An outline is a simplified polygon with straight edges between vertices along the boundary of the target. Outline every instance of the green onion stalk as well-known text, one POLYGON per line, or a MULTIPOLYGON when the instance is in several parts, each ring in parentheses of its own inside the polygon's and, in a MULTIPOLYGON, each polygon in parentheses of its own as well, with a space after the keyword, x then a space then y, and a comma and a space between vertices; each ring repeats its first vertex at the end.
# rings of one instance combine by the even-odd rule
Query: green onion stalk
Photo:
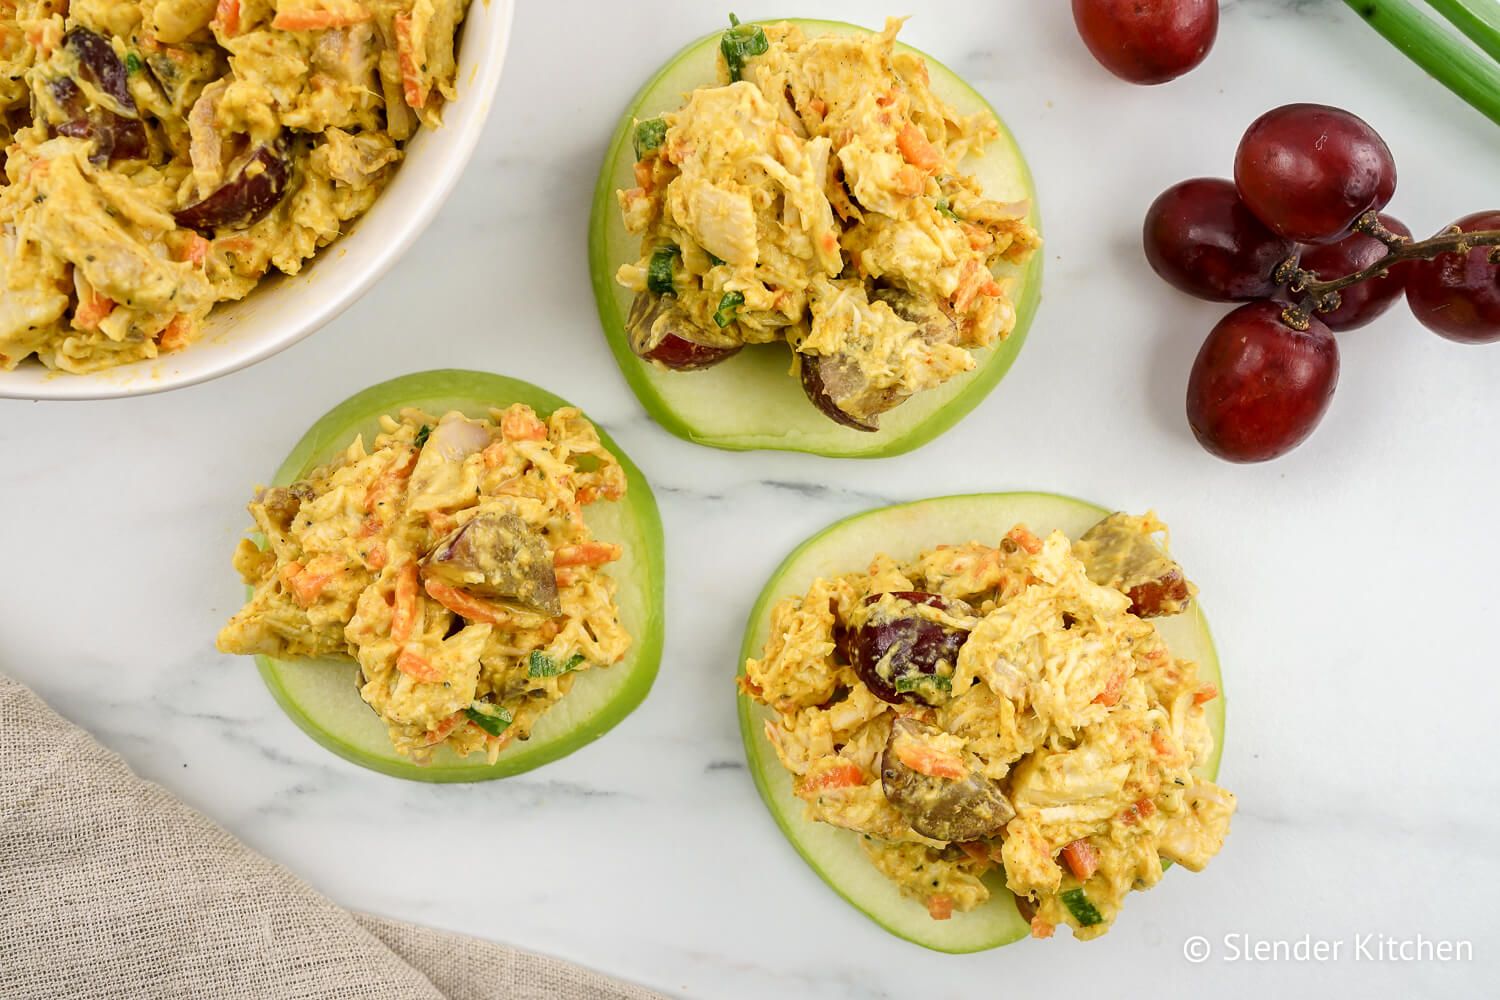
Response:
POLYGON ((1488 118, 1500 125, 1500 6, 1493 0, 1426 0, 1428 6, 1474 43, 1473 47, 1425 13, 1411 0, 1345 0, 1364 20, 1424 70, 1488 118))

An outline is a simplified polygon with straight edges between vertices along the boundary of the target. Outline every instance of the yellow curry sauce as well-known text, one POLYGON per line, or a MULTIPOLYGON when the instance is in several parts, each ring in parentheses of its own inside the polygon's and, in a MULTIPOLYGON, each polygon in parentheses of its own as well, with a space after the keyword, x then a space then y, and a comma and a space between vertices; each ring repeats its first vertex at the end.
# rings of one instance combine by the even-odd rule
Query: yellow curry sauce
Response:
POLYGON ((1218 691, 1199 681, 1195 663, 1173 657, 1150 618, 1184 611, 1195 590, 1153 536, 1165 528, 1153 518, 1115 514, 1072 543, 1059 531, 1044 539, 1017 525, 996 547, 977 543, 938 547, 902 564, 878 555, 865 572, 814 581, 807 593, 776 606, 764 655, 747 663, 744 692, 776 711, 764 730, 812 819, 856 831, 873 865, 939 920, 977 907, 991 896, 980 876, 998 867, 1040 938, 1067 922, 1081 939, 1105 933, 1131 889, 1148 889, 1161 878, 1163 858, 1199 871, 1221 848, 1235 804, 1234 795, 1193 773, 1213 753, 1213 738, 1203 707, 1218 691))
POLYGON ((718 85, 694 90, 681 109, 636 126, 636 186, 617 193, 627 230, 641 238, 640 258, 619 268, 616 280, 637 294, 629 331, 636 354, 674 369, 705 368, 749 344, 790 344, 808 394, 833 420, 872 431, 881 412, 976 367, 973 352, 1007 336, 1017 321, 1009 293, 991 271, 1002 262, 1021 263, 1040 242, 1026 220, 1030 205, 989 201, 976 178, 960 172, 959 164, 997 135, 992 115, 960 116, 930 91, 927 65, 919 55, 894 49, 901 20, 891 19, 881 34, 807 36, 796 24, 742 25, 727 33, 721 47, 718 85))
POLYGON ((244 298, 271 270, 293 274, 375 202, 418 124, 439 125, 443 103, 456 95, 454 46, 469 0, 0 0, 0 371, 34 356, 48 367, 78 374, 153 357, 193 344, 216 303, 244 298))
POLYGON ((579 671, 609 667, 623 658, 631 643, 614 602, 615 582, 602 568, 622 555, 619 545, 593 539, 582 514, 584 505, 624 497, 627 477, 592 425, 574 408, 559 409, 543 422, 529 407, 518 404, 478 421, 453 411, 439 419, 411 408, 385 418, 370 451, 358 438, 336 459, 290 486, 262 489, 248 507, 266 547, 242 540, 234 562, 254 594, 218 636, 221 651, 287 658, 350 656, 361 666, 361 695, 387 725, 394 748, 421 764, 442 743, 461 755, 483 750, 492 760, 511 739, 526 739, 537 719, 568 692, 579 671))

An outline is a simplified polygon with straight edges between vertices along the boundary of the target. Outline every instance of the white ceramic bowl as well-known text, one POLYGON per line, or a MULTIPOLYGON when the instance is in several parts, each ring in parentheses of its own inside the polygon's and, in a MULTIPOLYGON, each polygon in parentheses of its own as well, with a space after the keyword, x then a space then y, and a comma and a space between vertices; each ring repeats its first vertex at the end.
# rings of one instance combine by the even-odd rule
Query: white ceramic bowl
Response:
POLYGON ((294 277, 270 277, 244 300, 215 308, 200 340, 181 352, 92 374, 78 375, 53 372, 31 359, 10 372, 0 371, 0 398, 45 399, 95 399, 150 394, 198 383, 244 368, 277 353, 329 323, 367 291, 417 239, 450 194, 471 157, 496 93, 510 34, 514 0, 473 0, 463 27, 459 56, 459 98, 445 108, 443 127, 414 135, 395 178, 351 232, 321 251, 294 277))

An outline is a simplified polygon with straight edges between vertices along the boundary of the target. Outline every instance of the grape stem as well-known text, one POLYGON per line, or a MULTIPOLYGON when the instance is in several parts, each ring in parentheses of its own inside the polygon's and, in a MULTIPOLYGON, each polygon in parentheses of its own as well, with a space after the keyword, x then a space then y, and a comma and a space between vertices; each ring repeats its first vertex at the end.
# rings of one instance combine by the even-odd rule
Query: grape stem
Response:
MULTIPOLYGON (((1288 306, 1283 312, 1283 319, 1296 330, 1307 331, 1312 313, 1333 311, 1341 305, 1340 290, 1370 279, 1383 276, 1393 267, 1404 262, 1432 259, 1446 253, 1465 255, 1478 246, 1500 247, 1500 229, 1468 232, 1452 227, 1427 240, 1416 241, 1390 230, 1381 223, 1376 212, 1370 211, 1360 217, 1351 229, 1378 240, 1387 247, 1387 254, 1366 268, 1335 279, 1323 280, 1314 272, 1300 268, 1298 255, 1289 256, 1273 272, 1274 281, 1300 297, 1298 304, 1288 306)), ((1491 253, 1491 259, 1500 264, 1500 249, 1491 253)))

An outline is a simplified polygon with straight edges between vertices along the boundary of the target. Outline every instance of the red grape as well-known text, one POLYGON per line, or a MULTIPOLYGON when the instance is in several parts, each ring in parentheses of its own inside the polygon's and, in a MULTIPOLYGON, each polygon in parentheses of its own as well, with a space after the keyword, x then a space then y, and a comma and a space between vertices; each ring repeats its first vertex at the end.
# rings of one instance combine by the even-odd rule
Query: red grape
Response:
MULTIPOLYGON (((1500 341, 1500 266, 1493 261, 1494 247, 1474 247, 1465 257, 1454 253, 1442 254, 1432 260, 1411 263, 1406 285, 1408 303, 1421 323, 1441 336, 1462 343, 1490 343, 1500 341)), ((1500 211, 1488 211, 1467 216, 1455 224, 1465 232, 1500 229, 1500 211)))
POLYGON ((641 356, 677 371, 693 371, 711 367, 726 360, 739 352, 741 347, 721 347, 701 344, 672 333, 666 333, 656 345, 641 356))
POLYGON ((1097 61, 1116 76, 1137 84, 1161 84, 1184 74, 1201 63, 1215 43, 1219 18, 1219 0, 1073 0, 1072 9, 1077 31, 1097 61))
POLYGON ((1263 222, 1280 235, 1305 243, 1335 242, 1344 236, 1358 217, 1369 210, 1380 210, 1388 203, 1396 188, 1396 168, 1389 149, 1379 135, 1363 120, 1343 110, 1316 104, 1291 104, 1263 114, 1247 129, 1236 152, 1235 179, 1241 198, 1263 222))
POLYGON ((1301 443, 1319 423, 1331 400, 1340 371, 1337 344, 1327 327, 1314 317, 1307 332, 1295 330, 1282 319, 1283 303, 1264 301, 1241 306, 1222 319, 1209 334, 1193 365, 1187 391, 1187 417, 1194 434, 1205 449, 1225 460, 1243 463, 1266 461, 1281 456, 1301 443))
MULTIPOLYGON (((877 697, 892 704, 923 701, 924 693, 921 688, 903 693, 901 681, 920 682, 922 677, 937 675, 939 664, 946 662, 951 670, 956 665, 960 650, 970 633, 910 614, 896 613, 893 618, 876 610, 868 621, 847 637, 846 651, 856 674, 877 697)), ((900 602, 948 611, 952 605, 941 596, 922 592, 893 592, 891 596, 900 602)), ((873 595, 865 600, 866 606, 877 603, 886 595, 873 595)), ((964 606, 955 610, 966 614, 969 609, 964 606)))
POLYGON ((1232 182, 1214 177, 1183 181, 1162 193, 1148 210, 1144 230, 1144 251, 1153 270, 1168 283, 1192 296, 1217 301, 1248 301, 1272 296, 1278 287, 1272 276, 1276 266, 1296 252, 1296 244, 1271 232, 1243 205, 1232 182))
MULTIPOLYGON (((1405 289, 1409 265, 1397 265, 1383 276, 1366 280, 1340 290, 1340 305, 1336 309, 1318 314, 1318 318, 1333 331, 1340 332, 1364 326, 1386 311, 1405 289)), ((1333 280, 1360 271, 1378 261, 1387 254, 1387 247, 1378 240, 1362 233, 1354 233, 1339 242, 1306 248, 1302 253, 1300 267, 1315 273, 1323 280, 1333 280)), ((1386 228, 1401 235, 1411 237, 1410 229, 1393 217, 1382 213, 1379 218, 1386 228)))

